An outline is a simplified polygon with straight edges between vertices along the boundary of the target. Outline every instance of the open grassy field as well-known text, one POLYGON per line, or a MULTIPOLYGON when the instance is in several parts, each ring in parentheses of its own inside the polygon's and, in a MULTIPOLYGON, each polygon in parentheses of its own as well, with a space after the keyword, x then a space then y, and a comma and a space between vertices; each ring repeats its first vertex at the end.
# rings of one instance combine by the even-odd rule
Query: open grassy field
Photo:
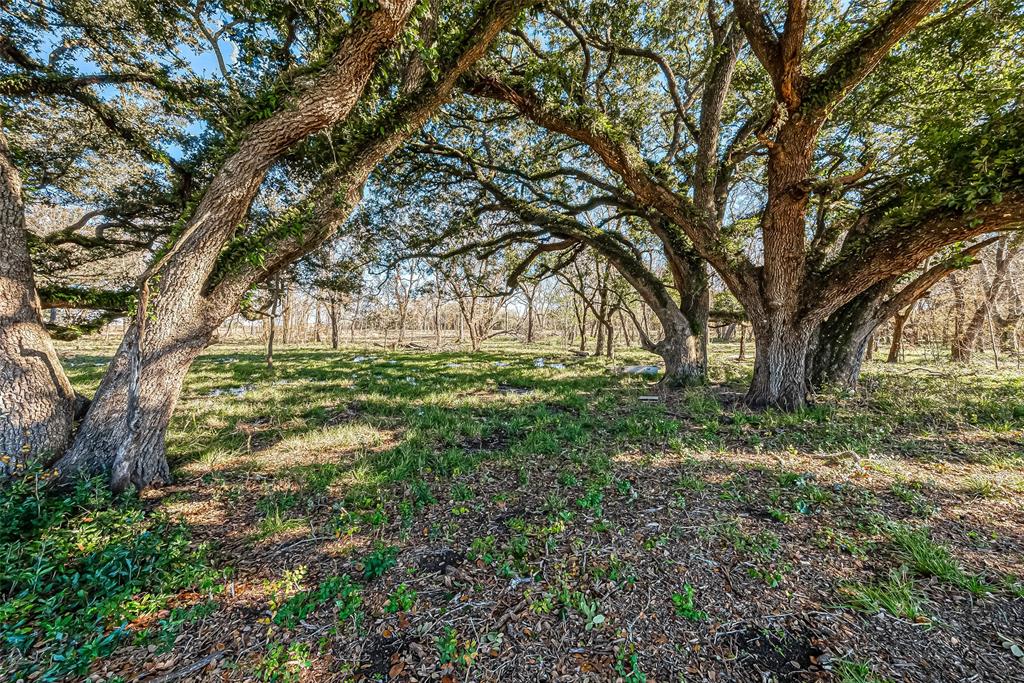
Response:
MULTIPOLYGON (((2 661, 13 679, 42 680, 483 681, 1013 681, 1024 674, 1024 374, 932 365, 868 366, 859 396, 820 396, 815 406, 799 414, 753 413, 735 406, 751 370, 732 346, 713 345, 712 387, 663 394, 650 377, 617 374, 614 366, 651 361, 639 352, 614 360, 580 358, 555 348, 491 345, 484 353, 394 353, 362 349, 286 348, 268 371, 257 347, 213 347, 194 365, 172 424, 169 443, 176 484, 109 507, 101 486, 82 485, 71 501, 59 502, 27 485, 3 495, 0 552, 5 553, 2 661)), ((70 344, 61 350, 78 388, 93 391, 111 349, 70 344)))

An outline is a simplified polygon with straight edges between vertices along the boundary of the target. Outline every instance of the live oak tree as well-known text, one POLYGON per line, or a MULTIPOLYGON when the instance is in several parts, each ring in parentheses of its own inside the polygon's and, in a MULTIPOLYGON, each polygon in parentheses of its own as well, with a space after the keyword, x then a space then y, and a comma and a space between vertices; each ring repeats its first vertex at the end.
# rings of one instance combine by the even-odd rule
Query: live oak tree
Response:
POLYGON ((755 335, 755 369, 747 400, 750 405, 797 409, 808 399, 808 363, 825 321, 861 293, 883 281, 904 275, 941 247, 996 230, 1019 227, 1024 213, 1019 136, 1014 138, 1019 104, 1021 12, 1012 2, 941 3, 937 0, 901 0, 891 3, 824 5, 795 0, 763 7, 754 0, 736 0, 730 5, 648 7, 638 2, 565 2, 551 9, 541 32, 520 36, 533 58, 473 73, 466 90, 477 96, 502 102, 545 129, 582 144, 646 206, 663 217, 666 230, 688 240, 742 303, 755 335), (652 105, 652 93, 663 92, 660 106, 652 105), (956 84, 943 90, 932 86, 938 81, 956 84))
MULTIPOLYGON (((600 179, 574 165, 565 151, 538 146, 534 151, 500 150, 502 139, 472 142, 462 136, 463 147, 474 148, 473 154, 435 141, 412 144, 390 177, 413 197, 406 201, 413 204, 417 197, 430 197, 431 214, 413 222, 417 228, 402 227, 402 238, 416 255, 428 254, 442 261, 473 253, 482 259, 502 251, 512 251, 514 265, 507 274, 507 288, 515 288, 537 262, 541 265, 533 274, 570 273, 577 257, 595 254, 633 289, 659 320, 663 338, 651 340, 644 326, 637 325, 642 347, 663 357, 666 367, 665 384, 678 385, 704 382, 706 367, 706 333, 709 310, 708 280, 703 262, 685 241, 673 241, 655 228, 638 228, 638 224, 659 218, 647 215, 629 191, 616 186, 615 178, 600 179), (486 154, 487 160, 475 157, 474 153, 486 154)), ((612 315, 621 309, 610 300, 608 288, 598 287, 604 296, 589 297, 576 291, 585 308, 580 313, 580 324, 589 317, 598 321, 599 352, 608 353, 612 315)), ((445 135, 445 130, 464 129, 472 125, 463 115, 449 128, 450 113, 430 127, 430 135, 445 135)), ((396 224, 393 218, 385 216, 377 220, 383 226, 396 224)), ((599 282, 608 279, 588 269, 599 282)), ((633 310, 621 308, 629 316, 633 310)))
MULTIPOLYGON (((437 255, 488 254, 510 246, 522 247, 518 266, 510 273, 509 284, 514 287, 537 259, 550 255, 552 262, 568 267, 576 255, 595 252, 629 284, 658 319, 663 333, 661 339, 649 339, 645 326, 639 328, 642 346, 665 359, 667 384, 691 384, 705 381, 709 293, 706 265, 686 238, 661 228, 662 218, 648 210, 616 176, 594 164, 577 144, 553 143, 528 120, 516 120, 485 102, 461 99, 445 108, 445 113, 431 124, 420 143, 411 144, 389 175, 388 196, 403 196, 408 206, 446 206, 446 211, 433 211, 415 222, 423 234, 409 248, 428 247, 437 255)), ((610 308, 584 308, 581 315, 605 321, 598 329, 603 342, 608 338, 610 308)), ((384 226, 394 225, 395 219, 386 216, 376 221, 384 226)), ((405 228, 402 237, 418 234, 405 228)), ((616 310, 627 315, 632 309, 616 310)))
MULTIPOLYGON (((271 277, 334 234, 360 199, 361 188, 376 166, 429 118, 450 95, 458 79, 489 50, 495 39, 531 1, 495 0, 467 10, 455 3, 437 8, 410 0, 384 0, 376 3, 355 3, 350 15, 326 11, 316 33, 309 29, 298 35, 318 38, 301 47, 293 34, 295 28, 274 15, 249 23, 253 33, 238 39, 258 41, 261 29, 277 29, 278 41, 262 41, 260 46, 277 50, 246 62, 245 70, 258 70, 260 88, 247 98, 233 79, 229 101, 239 97, 243 102, 227 109, 224 120, 212 132, 208 156, 202 159, 205 183, 191 195, 166 244, 142 274, 133 322, 104 377, 72 443, 55 464, 62 472, 107 471, 115 490, 169 480, 163 439, 186 372, 222 321, 237 310, 240 300, 253 285, 271 277), (283 207, 261 207, 258 201, 278 172, 287 174, 296 199, 283 207), (315 158, 326 147, 331 147, 330 163, 302 173, 301 159, 315 158), (395 90, 406 63, 419 59, 428 67, 395 90), (429 11, 439 11, 437 21, 425 19, 429 11)), ((60 450, 46 441, 33 445, 54 453, 60 450)), ((223 9, 238 10, 244 20, 246 6, 223 9)), ((31 400, 45 402, 48 397, 35 395, 31 400)))
MULTIPOLYGON (((157 107, 143 92, 169 85, 163 65, 139 55, 159 53, 159 44, 175 21, 175 13, 155 4, 137 13, 111 13, 101 6, 87 18, 79 12, 83 7, 58 2, 5 8, 0 20, 0 97, 5 105, 0 124, 0 167, 2 171, 0 235, 0 368, 0 452, 12 456, 8 464, 19 465, 29 454, 59 454, 69 443, 74 416, 85 403, 72 391, 42 322, 41 308, 55 306, 103 311, 84 325, 50 326, 49 333, 66 339, 98 326, 130 305, 124 293, 69 286, 63 276, 82 265, 150 248, 160 231, 155 225, 179 204, 188 175, 150 142, 155 138, 176 139, 168 122, 177 88, 167 87, 163 106, 157 107), (115 107, 96 94, 100 87, 135 96, 115 107), (40 226, 40 220, 57 202, 66 205, 59 215, 66 222, 40 226), (26 203, 31 202, 32 230, 26 223, 26 203), (103 35, 105 51, 93 38, 103 35), (106 32, 116 22, 121 31, 106 32), (37 292, 40 276, 47 285, 37 292)), ((0 464, 0 478, 10 469, 0 464)))

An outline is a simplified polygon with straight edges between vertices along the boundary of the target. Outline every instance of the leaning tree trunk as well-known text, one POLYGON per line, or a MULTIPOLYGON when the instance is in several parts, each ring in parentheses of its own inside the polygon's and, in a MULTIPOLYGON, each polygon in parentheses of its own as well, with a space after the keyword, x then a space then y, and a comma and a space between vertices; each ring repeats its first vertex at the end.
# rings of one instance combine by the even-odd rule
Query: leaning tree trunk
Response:
POLYGON ((829 385, 851 390, 856 388, 869 341, 873 332, 881 322, 875 316, 882 297, 888 289, 884 286, 878 286, 864 292, 836 311, 821 324, 814 334, 807 363, 806 372, 811 387, 818 389, 829 385))
POLYGON ((0 131, 0 457, 0 478, 6 477, 29 460, 40 459, 45 461, 62 453, 70 441, 74 413, 75 395, 43 324, 26 238, 24 208, 21 192, 20 176, 8 157, 6 141, 0 131))
MULTIPOLYGON (((71 446, 57 464, 65 478, 81 472, 111 472, 111 488, 119 491, 130 485, 140 488, 170 480, 163 439, 187 370, 220 323, 235 310, 246 289, 262 274, 241 275, 208 289, 223 247, 236 234, 270 168, 300 140, 343 122, 359 100, 379 58, 394 43, 415 3, 411 0, 396 0, 371 6, 363 20, 343 37, 335 52, 312 82, 276 112, 250 126, 235 150, 214 175, 173 247, 147 270, 140 289, 145 294, 150 275, 159 282, 159 291, 148 309, 143 295, 134 323, 126 335, 71 446)), ((365 175, 352 185, 361 187, 365 175)))
POLYGON ((243 221, 269 168, 294 144, 345 119, 361 95, 382 54, 400 33, 415 3, 411 0, 393 0, 370 5, 366 18, 346 34, 323 75, 285 107, 251 127, 239 147, 214 176, 177 242, 144 273, 135 321, 122 342, 73 443, 58 464, 64 476, 87 471, 110 471, 112 489, 118 491, 132 485, 139 489, 169 480, 169 469, 164 452, 165 433, 187 371, 219 325, 230 314, 253 283, 276 272, 332 235, 358 202, 364 182, 373 169, 447 99, 455 80, 479 57, 510 16, 496 13, 480 41, 471 42, 454 75, 440 78, 437 92, 409 112, 409 124, 383 141, 367 143, 349 171, 327 179, 347 188, 340 199, 334 187, 323 187, 313 214, 314 222, 302 236, 290 235, 270 243, 282 252, 269 271, 243 267, 233 275, 217 269, 222 250, 243 221), (159 289, 152 303, 146 303, 150 280, 159 281, 159 289))

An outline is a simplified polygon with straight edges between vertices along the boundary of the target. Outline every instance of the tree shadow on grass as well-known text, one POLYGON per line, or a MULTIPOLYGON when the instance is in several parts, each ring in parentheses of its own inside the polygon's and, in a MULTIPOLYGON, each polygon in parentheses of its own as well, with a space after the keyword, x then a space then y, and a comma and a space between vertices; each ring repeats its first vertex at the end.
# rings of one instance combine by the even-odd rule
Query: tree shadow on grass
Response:
MULTIPOLYGON (((196 638, 212 648, 226 629, 269 611, 265 585, 300 565, 307 567, 309 588, 333 574, 356 573, 377 544, 399 547, 398 566, 362 588, 368 641, 346 626, 331 640, 335 657, 316 657, 313 666, 337 673, 343 652, 361 660, 362 645, 378 636, 419 643, 431 663, 441 624, 454 625, 463 640, 501 630, 507 639, 494 663, 513 680, 536 680, 536 662, 566 661, 612 676, 616 652, 633 646, 647 672, 661 679, 685 670, 747 680, 766 670, 800 681, 813 662, 799 654, 799 671, 782 670, 765 651, 822 652, 877 661, 880 673, 912 680, 954 680, 979 672, 994 679, 1013 661, 992 642, 997 632, 1024 639, 1021 599, 1012 592, 1013 574, 1024 573, 1024 521, 1010 481, 992 489, 966 484, 969 477, 1019 476, 1020 400, 1015 380, 981 381, 975 393, 964 387, 942 394, 942 386, 918 377, 880 377, 867 396, 829 397, 797 415, 724 409, 711 391, 700 389, 638 400, 653 389, 644 379, 608 375, 605 362, 580 362, 566 369, 534 368, 535 352, 482 354, 391 354, 371 362, 353 362, 354 354, 286 350, 271 375, 254 353, 197 363, 172 426, 171 445, 180 484, 152 495, 173 512, 187 515, 197 537, 221 540, 224 563, 240 566, 236 597, 196 638), (889 613, 863 615, 849 608, 841 586, 873 586, 906 565, 931 628, 889 613), (975 595, 961 584, 922 570, 929 565, 893 540, 901 528, 923 530, 968 574, 992 588, 975 595), (382 607, 400 581, 415 586, 421 600, 406 624, 382 607), (676 615, 670 598, 692 584, 708 623, 691 622, 676 615), (609 627, 588 629, 574 590, 599 606, 609 627), (442 552, 466 558, 443 571, 419 573, 422 559, 442 552), (565 629, 578 652, 538 634, 565 629), (243 397, 208 396, 212 390, 248 385, 243 397), (248 440, 244 425, 266 428, 267 442, 248 440), (627 627, 629 642, 616 644, 613 634, 627 627)), ((282 633, 271 633, 230 645, 248 667, 282 633)), ((311 616, 311 628, 287 636, 302 639, 332 625, 329 610, 311 616)))

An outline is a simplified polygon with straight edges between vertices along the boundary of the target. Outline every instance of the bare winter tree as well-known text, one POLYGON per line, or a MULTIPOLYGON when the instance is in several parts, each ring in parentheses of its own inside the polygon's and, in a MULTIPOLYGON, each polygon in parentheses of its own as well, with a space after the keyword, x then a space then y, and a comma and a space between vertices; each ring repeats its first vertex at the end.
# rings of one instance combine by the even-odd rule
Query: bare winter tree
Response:
MULTIPOLYGON (((1020 236, 1011 237, 1001 236, 997 242, 991 264, 982 263, 979 269, 975 271, 978 276, 980 288, 978 306, 959 329, 952 342, 951 359, 955 362, 970 362, 973 352, 979 345, 987 326, 994 331, 997 319, 1001 328, 1010 321, 1002 319, 997 309, 998 300, 1003 293, 1011 287, 1011 267, 1021 252, 1024 241, 1020 236)), ((959 301, 963 302, 964 298, 962 292, 959 301)), ((962 286, 958 283, 956 287, 962 290, 962 286)))

